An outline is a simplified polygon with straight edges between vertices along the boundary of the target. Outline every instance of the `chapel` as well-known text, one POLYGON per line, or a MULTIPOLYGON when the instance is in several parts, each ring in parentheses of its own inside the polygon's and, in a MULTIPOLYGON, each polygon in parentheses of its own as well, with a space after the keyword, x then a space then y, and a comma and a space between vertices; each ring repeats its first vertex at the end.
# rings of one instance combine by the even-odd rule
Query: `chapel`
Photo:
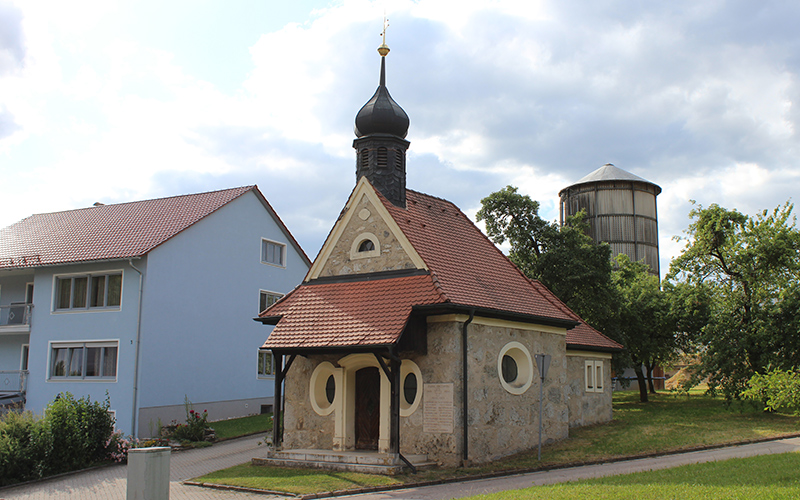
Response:
POLYGON ((406 467, 479 463, 538 447, 540 413, 544 443, 567 438, 570 428, 611 421, 611 356, 623 347, 587 324, 540 283, 525 276, 452 202, 406 188, 406 158, 409 117, 392 98, 386 86, 386 58, 390 50, 384 42, 378 49, 381 61, 379 87, 355 118, 356 184, 320 252, 302 283, 255 319, 275 327, 262 347, 272 351, 275 362, 275 422, 270 463, 395 473, 406 467), (535 357, 546 355, 551 363, 542 383, 535 357))

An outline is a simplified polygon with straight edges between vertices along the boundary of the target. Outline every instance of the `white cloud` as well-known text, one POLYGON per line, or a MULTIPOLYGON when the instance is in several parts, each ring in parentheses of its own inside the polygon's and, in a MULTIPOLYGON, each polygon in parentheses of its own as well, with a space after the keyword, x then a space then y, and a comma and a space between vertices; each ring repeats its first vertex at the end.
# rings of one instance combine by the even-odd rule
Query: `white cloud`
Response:
MULTIPOLYGON (((411 118, 408 170, 412 188, 451 199, 472 215, 485 195, 510 183, 542 203, 542 216, 558 219, 558 191, 609 161, 660 185, 665 191, 658 197, 662 258, 679 250, 668 240, 688 225, 689 198, 752 212, 776 206, 792 196, 800 177, 800 147, 797 136, 800 64, 795 50, 800 37, 792 22, 798 9, 788 4, 756 4, 676 2, 641 4, 565 2, 403 0, 380 2, 346 0, 330 4, 324 1, 304 22, 284 26, 235 49, 251 55, 252 68, 234 90, 221 90, 180 64, 181 55, 152 44, 146 30, 120 30, 124 4, 112 2, 19 2, 22 30, 16 38, 25 48, 24 64, 12 74, 0 74, 0 120, 13 134, 0 137, 0 227, 35 212, 170 194, 177 190, 223 188, 233 184, 274 183, 284 220, 297 222, 312 247, 320 242, 354 182, 353 118, 378 85, 378 46, 384 7, 389 20, 388 89, 411 118)), ((176 36, 192 37, 184 19, 171 20, 176 36)), ((219 24, 219 38, 234 32, 238 26, 219 24)), ((207 54, 209 67, 221 64, 214 54, 207 54)))

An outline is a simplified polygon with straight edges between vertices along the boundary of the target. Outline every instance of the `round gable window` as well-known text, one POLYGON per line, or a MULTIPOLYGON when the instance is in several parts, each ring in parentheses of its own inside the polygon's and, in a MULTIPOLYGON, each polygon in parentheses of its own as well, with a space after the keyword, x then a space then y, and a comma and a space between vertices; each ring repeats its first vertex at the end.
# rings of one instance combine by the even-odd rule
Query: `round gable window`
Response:
POLYGON ((352 240, 350 251, 350 256, 351 260, 358 259, 378 257, 381 255, 380 250, 380 243, 377 237, 373 233, 365 232, 360 234, 352 240))
POLYGON ((532 359, 528 350, 525 346, 518 342, 510 342, 501 349, 498 357, 497 366, 499 376, 502 387, 509 393, 517 395, 523 394, 531 386, 533 379, 533 366, 532 359))

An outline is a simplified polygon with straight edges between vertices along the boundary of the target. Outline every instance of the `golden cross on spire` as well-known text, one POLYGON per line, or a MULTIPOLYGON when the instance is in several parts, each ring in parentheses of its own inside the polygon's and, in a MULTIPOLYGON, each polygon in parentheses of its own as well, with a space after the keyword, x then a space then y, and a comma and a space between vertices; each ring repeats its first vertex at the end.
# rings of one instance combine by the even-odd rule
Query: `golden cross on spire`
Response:
POLYGON ((388 17, 384 16, 383 26, 383 30, 380 35, 382 36, 382 44, 379 46, 378 51, 381 56, 384 57, 388 54, 390 50, 388 46, 386 45, 385 40, 386 30, 389 26, 389 22, 388 17))

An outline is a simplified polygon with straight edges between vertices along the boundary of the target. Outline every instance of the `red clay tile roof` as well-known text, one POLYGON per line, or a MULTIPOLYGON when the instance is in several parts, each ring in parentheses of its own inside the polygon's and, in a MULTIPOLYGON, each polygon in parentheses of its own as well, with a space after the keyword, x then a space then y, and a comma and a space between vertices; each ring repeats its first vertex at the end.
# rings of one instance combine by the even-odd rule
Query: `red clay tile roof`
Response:
POLYGON ((105 205, 68 211, 33 215, 0 230, 0 269, 31 267, 79 262, 117 259, 141 256, 195 223, 248 191, 257 190, 254 185, 224 190, 111 205, 105 205))
POLYGON ((397 341, 403 330, 414 305, 441 303, 447 301, 430 275, 422 275, 367 281, 309 284, 300 286, 267 310, 269 314, 262 313, 262 316, 284 316, 264 344, 264 348, 320 348, 388 345, 397 341))
POLYGON ((581 323, 574 328, 567 331, 566 340, 567 347, 577 348, 598 349, 607 351, 610 350, 621 350, 625 347, 611 339, 586 323, 565 304, 540 282, 536 280, 531 280, 532 285, 544 296, 555 305, 563 310, 575 320, 581 323))
POLYGON ((398 339, 413 306, 447 304, 488 311, 548 319, 563 323, 578 322, 574 334, 570 329, 567 340, 582 346, 613 350, 621 347, 586 324, 540 283, 529 280, 508 259, 456 206, 446 200, 407 190, 407 209, 396 207, 378 193, 384 205, 429 269, 430 275, 369 281, 324 284, 305 283, 260 315, 265 318, 282 317, 264 345, 268 348, 303 348, 357 346, 390 344, 398 339), (437 293, 427 293, 432 285, 437 293))
POLYGON ((445 200, 407 189, 407 209, 398 208, 378 193, 385 206, 425 263, 436 274, 444 293, 452 303, 468 306, 534 316, 565 320, 574 320, 570 315, 544 298, 538 289, 531 286, 529 280, 478 228, 474 223, 453 204, 445 200))

